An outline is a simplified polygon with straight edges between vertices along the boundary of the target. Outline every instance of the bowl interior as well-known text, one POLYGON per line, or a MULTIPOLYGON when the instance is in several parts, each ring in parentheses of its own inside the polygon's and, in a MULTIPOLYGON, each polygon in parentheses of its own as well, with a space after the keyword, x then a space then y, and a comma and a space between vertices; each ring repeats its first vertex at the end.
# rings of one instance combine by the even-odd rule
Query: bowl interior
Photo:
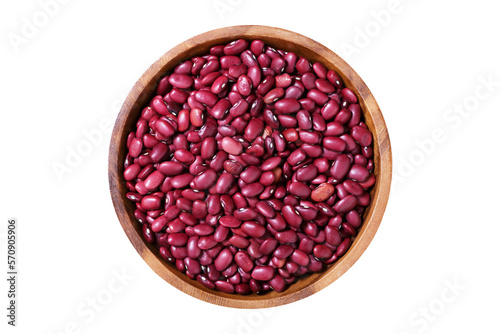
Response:
POLYGON ((110 189, 114 206, 121 224, 128 237, 138 252, 153 270, 171 284, 182 291, 199 299, 219 305, 242 308, 259 308, 276 306, 292 302, 308 296, 322 289, 334 281, 350 268, 365 250, 372 239, 381 221, 388 199, 392 171, 390 143, 388 133, 380 109, 368 88, 352 68, 333 52, 322 45, 304 36, 282 29, 260 26, 234 26, 207 32, 187 40, 170 50, 148 69, 135 85, 127 97, 118 116, 112 135, 109 156, 109 175, 110 189), (376 183, 370 193, 372 201, 364 216, 364 223, 348 252, 340 259, 320 273, 314 273, 299 280, 282 293, 271 291, 263 295, 247 295, 227 294, 206 288, 198 282, 177 271, 175 266, 163 260, 155 247, 145 242, 142 235, 142 226, 134 218, 135 205, 124 196, 127 192, 123 175, 123 163, 126 153, 126 141, 128 133, 133 130, 142 110, 155 94, 155 89, 159 80, 180 62, 195 56, 207 54, 212 46, 226 43, 239 38, 248 40, 261 39, 269 46, 287 51, 291 51, 313 62, 320 62, 329 69, 335 70, 341 77, 345 85, 356 93, 366 122, 374 137, 374 156, 376 183))

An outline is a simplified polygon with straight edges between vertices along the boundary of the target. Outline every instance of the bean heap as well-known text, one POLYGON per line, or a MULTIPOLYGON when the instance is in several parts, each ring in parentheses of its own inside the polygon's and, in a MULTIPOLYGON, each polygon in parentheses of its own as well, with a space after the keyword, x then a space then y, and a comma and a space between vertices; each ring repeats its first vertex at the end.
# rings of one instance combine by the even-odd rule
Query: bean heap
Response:
POLYGON ((362 216, 370 201, 369 189, 375 184, 372 135, 363 121, 361 109, 352 90, 345 88, 338 74, 317 62, 313 64, 292 52, 273 49, 259 40, 248 41, 240 39, 227 44, 212 47, 208 55, 191 58, 177 65, 171 74, 164 76, 158 83, 155 96, 143 110, 134 130, 128 135, 124 175, 129 192, 125 196, 136 204, 135 217, 142 226, 145 240, 157 247, 162 258, 174 264, 178 270, 210 289, 239 294, 262 293, 271 290, 282 292, 302 275, 319 271, 345 254, 362 224, 362 216))

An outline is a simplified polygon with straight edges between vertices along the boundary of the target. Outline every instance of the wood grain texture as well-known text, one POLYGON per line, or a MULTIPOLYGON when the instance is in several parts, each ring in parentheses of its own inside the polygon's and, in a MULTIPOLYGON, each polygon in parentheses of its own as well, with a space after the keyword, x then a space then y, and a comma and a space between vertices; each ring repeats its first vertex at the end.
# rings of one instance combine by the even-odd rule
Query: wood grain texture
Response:
POLYGON ((110 144, 108 169, 110 190, 116 213, 127 236, 140 255, 157 274, 172 285, 182 291, 201 300, 223 306, 239 308, 261 308, 272 307, 289 303, 302 299, 324 288, 336 280, 352 266, 366 249, 373 238, 381 222, 388 200, 392 174, 391 146, 387 129, 381 111, 369 89, 353 69, 336 54, 324 46, 306 37, 287 30, 263 26, 234 26, 210 31, 194 37, 178 45, 165 54, 147 70, 134 86, 124 102, 115 124, 110 144), (125 156, 127 135, 133 129, 142 109, 154 95, 155 88, 160 78, 173 69, 181 61, 199 55, 207 54, 211 46, 227 43, 238 38, 250 40, 260 39, 272 47, 294 52, 312 62, 319 61, 329 69, 337 71, 346 86, 352 89, 358 97, 367 124, 374 136, 374 156, 376 183, 371 192, 372 202, 364 217, 364 223, 348 252, 339 260, 320 273, 315 273, 298 281, 282 293, 270 292, 263 295, 231 295, 208 289, 195 280, 190 279, 160 257, 158 250, 144 241, 141 226, 135 219, 133 213, 136 206, 124 196, 127 191, 123 174, 123 163, 125 156))

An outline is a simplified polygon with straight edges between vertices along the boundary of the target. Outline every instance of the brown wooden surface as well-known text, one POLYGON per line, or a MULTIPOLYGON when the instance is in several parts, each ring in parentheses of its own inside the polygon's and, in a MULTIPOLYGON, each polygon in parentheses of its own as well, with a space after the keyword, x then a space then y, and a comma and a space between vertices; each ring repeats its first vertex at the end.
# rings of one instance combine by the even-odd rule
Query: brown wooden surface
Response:
POLYGON ((210 31, 192 38, 171 49, 149 68, 134 86, 124 102, 115 124, 110 144, 108 169, 111 194, 116 213, 123 228, 130 241, 141 256, 156 273, 179 290, 204 301, 219 305, 238 308, 266 308, 290 303, 306 297, 324 288, 336 280, 354 264, 369 245, 379 226, 388 201, 392 174, 392 161, 389 135, 380 109, 368 88, 354 70, 336 54, 324 46, 308 38, 290 31, 266 26, 234 26, 210 31), (160 257, 158 250, 144 241, 141 226, 135 219, 133 213, 136 205, 124 197, 127 191, 123 174, 123 164, 126 148, 126 139, 129 132, 133 130, 143 108, 153 96, 157 82, 179 62, 197 55, 207 54, 211 46, 227 43, 238 38, 249 40, 260 39, 272 47, 294 52, 312 62, 319 61, 329 69, 335 69, 343 80, 344 84, 355 92, 360 102, 366 122, 374 136, 374 156, 376 183, 371 192, 372 202, 364 217, 364 223, 348 252, 339 260, 320 273, 315 273, 300 280, 281 293, 272 291, 263 295, 246 295, 228 294, 206 288, 197 281, 190 279, 160 257))

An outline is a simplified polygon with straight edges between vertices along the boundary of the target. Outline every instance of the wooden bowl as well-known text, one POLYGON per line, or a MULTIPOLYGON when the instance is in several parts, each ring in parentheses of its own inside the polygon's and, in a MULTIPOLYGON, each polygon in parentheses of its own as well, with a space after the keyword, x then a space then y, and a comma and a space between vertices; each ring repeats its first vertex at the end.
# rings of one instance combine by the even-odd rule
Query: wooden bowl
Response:
POLYGON ((151 268, 161 277, 179 290, 204 301, 219 305, 238 308, 267 308, 290 303, 306 297, 322 289, 337 279, 351 267, 366 249, 377 231, 387 204, 391 182, 392 168, 391 148, 388 132, 381 111, 370 91, 354 70, 336 54, 324 46, 306 37, 290 31, 266 26, 234 26, 210 31, 194 37, 178 45, 166 53, 148 69, 138 81, 127 96, 116 121, 112 135, 109 154, 109 180, 111 194, 116 213, 124 230, 134 247, 151 268), (291 285, 282 293, 271 291, 263 295, 246 295, 228 294, 206 288, 197 281, 190 279, 160 257, 158 250, 144 240, 141 226, 134 218, 135 205, 124 196, 127 192, 123 175, 123 164, 126 153, 126 141, 128 133, 132 131, 143 109, 154 95, 155 87, 162 76, 173 69, 179 62, 197 55, 207 54, 212 46, 226 43, 239 38, 250 40, 258 39, 275 48, 293 52, 313 62, 319 61, 329 69, 335 70, 341 77, 345 85, 353 90, 358 97, 366 122, 374 137, 374 156, 376 183, 371 192, 372 202, 364 216, 364 223, 348 252, 335 263, 330 265, 322 272, 312 274, 291 285))

